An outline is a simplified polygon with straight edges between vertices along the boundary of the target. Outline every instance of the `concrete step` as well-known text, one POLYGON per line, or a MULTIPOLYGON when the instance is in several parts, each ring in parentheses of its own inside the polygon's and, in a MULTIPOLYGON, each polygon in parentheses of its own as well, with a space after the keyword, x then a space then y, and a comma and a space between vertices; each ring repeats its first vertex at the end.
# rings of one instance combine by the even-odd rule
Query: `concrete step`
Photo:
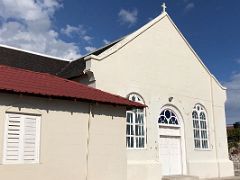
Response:
POLYGON ((164 180, 199 180, 199 177, 195 176, 181 175, 177 175, 173 176, 165 176, 161 179, 164 180))

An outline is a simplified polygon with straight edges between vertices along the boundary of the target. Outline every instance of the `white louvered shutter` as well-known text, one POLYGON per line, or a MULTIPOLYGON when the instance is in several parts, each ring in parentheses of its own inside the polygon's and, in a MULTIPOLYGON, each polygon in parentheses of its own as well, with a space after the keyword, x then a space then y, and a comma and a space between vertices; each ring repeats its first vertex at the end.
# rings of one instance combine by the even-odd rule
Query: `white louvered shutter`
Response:
POLYGON ((38 148, 37 139, 37 117, 31 116, 26 116, 24 120, 24 127, 23 148, 24 152, 23 153, 23 158, 24 162, 32 162, 36 160, 37 154, 37 146, 38 148))
POLYGON ((6 131, 5 138, 5 146, 4 151, 5 149, 4 158, 4 162, 10 162, 8 163, 14 162, 12 163, 19 161, 20 155, 21 134, 21 116, 18 114, 7 114, 6 125, 5 133, 6 131))
POLYGON ((9 164, 32 163, 37 163, 39 160, 39 153, 40 121, 40 117, 38 116, 34 116, 19 114, 15 114, 9 113, 6 115, 5 143, 3 164, 4 163, 9 164))

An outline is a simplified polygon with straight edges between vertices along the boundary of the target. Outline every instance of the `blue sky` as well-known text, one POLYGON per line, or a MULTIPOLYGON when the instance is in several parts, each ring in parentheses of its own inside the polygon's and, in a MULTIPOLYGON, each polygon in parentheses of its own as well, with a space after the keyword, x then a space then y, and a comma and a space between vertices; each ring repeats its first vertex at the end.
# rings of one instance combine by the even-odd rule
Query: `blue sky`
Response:
MULTIPOLYGON (((101 0, 103 1, 93 0, 88 1, 80 0, 67 0, 63 1, 51 0, 0 0, 0 43, 42 53, 69 59, 74 59, 119 38, 132 32, 160 14, 162 10, 161 5, 164 2, 160 0, 114 0, 101 0)), ((228 87, 228 100, 226 108, 228 122, 240 121, 240 50, 240 0, 165 0, 168 13, 206 65, 222 84, 228 87)))

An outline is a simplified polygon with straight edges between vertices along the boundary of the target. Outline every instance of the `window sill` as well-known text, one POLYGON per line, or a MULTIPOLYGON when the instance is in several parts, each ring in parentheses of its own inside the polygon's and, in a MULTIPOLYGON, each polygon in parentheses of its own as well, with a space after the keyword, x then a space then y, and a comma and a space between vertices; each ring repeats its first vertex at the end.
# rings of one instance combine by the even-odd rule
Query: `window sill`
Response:
POLYGON ((130 151, 133 150, 147 150, 146 146, 145 148, 128 148, 126 149, 130 151))
POLYGON ((163 124, 159 123, 159 125, 158 123, 159 127, 163 127, 174 128, 181 128, 181 126, 179 125, 165 124, 163 124))
POLYGON ((38 165, 41 163, 37 161, 38 162, 2 162, 1 165, 38 165))
POLYGON ((209 148, 205 149, 198 148, 194 148, 194 151, 211 151, 213 150, 209 148))

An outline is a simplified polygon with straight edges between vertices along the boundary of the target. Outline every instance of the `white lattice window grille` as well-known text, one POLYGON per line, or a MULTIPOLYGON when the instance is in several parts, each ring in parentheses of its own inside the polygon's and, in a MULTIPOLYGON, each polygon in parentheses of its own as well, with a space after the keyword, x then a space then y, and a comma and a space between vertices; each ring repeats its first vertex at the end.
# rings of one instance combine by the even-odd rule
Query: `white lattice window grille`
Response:
POLYGON ((196 149, 208 149, 209 147, 208 133, 207 122, 206 114, 205 109, 200 105, 198 104, 194 106, 192 114, 193 124, 194 141, 194 145, 196 149))
POLYGON ((163 110, 160 114, 160 118, 159 116, 158 123, 161 124, 168 125, 179 126, 179 122, 177 116, 174 111, 173 111, 170 109, 167 109, 163 110))
POLYGON ((36 116, 20 114, 7 113, 6 115, 5 126, 5 130, 3 158, 3 163, 6 164, 17 164, 38 163, 39 161, 39 150, 40 128, 40 116, 36 116))
MULTIPOLYGON (((137 148, 137 149, 141 148, 145 148, 146 140, 145 120, 145 118, 144 109, 134 109, 130 111, 127 111, 126 115, 127 119, 126 126, 126 144, 127 148, 132 149, 137 148)), ((139 95, 135 94, 131 94, 129 97, 129 100, 136 102, 138 102, 144 104, 143 100, 139 95)))

